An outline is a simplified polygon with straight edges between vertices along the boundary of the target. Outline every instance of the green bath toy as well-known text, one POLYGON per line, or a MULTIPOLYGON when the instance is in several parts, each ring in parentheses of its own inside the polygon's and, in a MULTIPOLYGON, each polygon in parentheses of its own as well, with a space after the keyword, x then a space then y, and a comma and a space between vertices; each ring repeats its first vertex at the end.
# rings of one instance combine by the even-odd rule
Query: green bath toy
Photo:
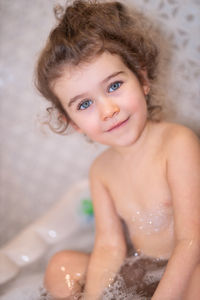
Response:
POLYGON ((83 199, 81 205, 81 210, 84 215, 89 216, 93 216, 94 214, 93 205, 91 199, 87 198, 88 199, 83 199))

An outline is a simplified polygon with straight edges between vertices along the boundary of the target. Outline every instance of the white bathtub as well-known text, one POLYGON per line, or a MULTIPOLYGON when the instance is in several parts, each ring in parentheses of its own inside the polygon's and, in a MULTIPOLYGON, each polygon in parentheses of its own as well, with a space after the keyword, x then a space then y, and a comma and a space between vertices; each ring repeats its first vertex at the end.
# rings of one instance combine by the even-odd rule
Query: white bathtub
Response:
POLYGON ((94 236, 94 221, 87 178, 85 179, 70 188, 64 196, 43 216, 21 232, 12 240, 0 249, 0 300, 11 300, 16 299, 25 300, 29 299, 34 300, 43 299, 41 295, 42 284, 45 267, 50 256, 57 251, 63 249, 70 249, 90 252, 93 246, 94 236))

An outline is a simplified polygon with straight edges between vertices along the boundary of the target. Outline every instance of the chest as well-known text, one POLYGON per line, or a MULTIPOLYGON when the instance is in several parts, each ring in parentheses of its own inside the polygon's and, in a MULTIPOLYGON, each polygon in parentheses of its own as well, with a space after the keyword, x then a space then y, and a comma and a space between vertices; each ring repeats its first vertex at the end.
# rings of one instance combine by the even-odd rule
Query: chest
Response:
POLYGON ((164 226, 172 212, 171 195, 166 176, 166 161, 163 159, 144 159, 145 160, 127 165, 116 167, 112 177, 108 177, 109 183, 109 191, 118 213, 127 223, 134 227, 136 227, 147 232, 147 229, 157 231, 164 226))

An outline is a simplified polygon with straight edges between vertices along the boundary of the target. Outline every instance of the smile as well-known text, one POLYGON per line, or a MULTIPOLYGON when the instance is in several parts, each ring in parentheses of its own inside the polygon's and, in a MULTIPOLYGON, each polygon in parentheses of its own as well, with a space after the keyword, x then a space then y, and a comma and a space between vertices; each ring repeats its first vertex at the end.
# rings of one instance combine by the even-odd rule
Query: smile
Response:
POLYGON ((116 129, 120 128, 125 125, 128 121, 130 117, 127 118, 127 119, 123 121, 118 123, 109 129, 105 131, 107 132, 110 132, 116 129))

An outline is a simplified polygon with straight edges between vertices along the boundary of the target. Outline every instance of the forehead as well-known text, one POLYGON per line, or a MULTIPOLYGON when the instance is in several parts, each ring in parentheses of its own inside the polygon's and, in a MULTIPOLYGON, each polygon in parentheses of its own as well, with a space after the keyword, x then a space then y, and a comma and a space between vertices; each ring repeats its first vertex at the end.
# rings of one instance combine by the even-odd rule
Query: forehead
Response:
POLYGON ((111 74, 118 71, 128 71, 128 69, 123 62, 120 56, 111 54, 106 52, 96 57, 89 62, 83 62, 76 66, 72 65, 67 65, 63 67, 62 75, 54 82, 53 89, 55 93, 59 96, 60 92, 64 89, 68 91, 69 94, 72 90, 81 88, 81 86, 85 87, 85 84, 89 88, 93 85, 98 83, 111 74))

